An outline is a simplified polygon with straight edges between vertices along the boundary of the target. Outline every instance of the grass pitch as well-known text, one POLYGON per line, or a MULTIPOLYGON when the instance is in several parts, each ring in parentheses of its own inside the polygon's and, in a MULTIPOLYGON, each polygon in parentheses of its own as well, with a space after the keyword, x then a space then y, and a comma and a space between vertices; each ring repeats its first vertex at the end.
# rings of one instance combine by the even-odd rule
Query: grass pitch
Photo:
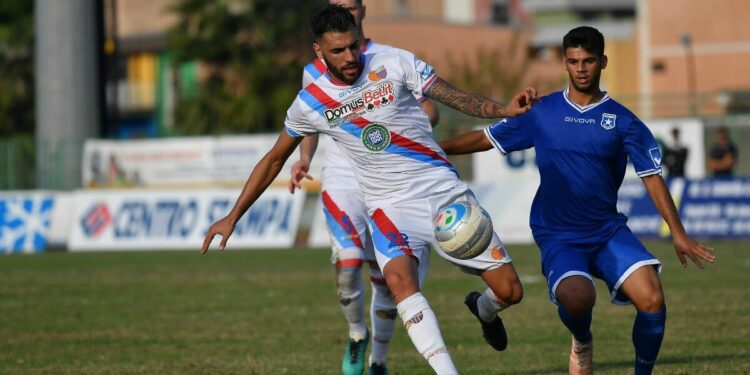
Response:
MULTIPOLYGON (((0 373, 34 373, 79 374, 92 373, 337 374, 346 336, 346 325, 339 309, 327 250, 239 251, 230 249, 201 256, 196 252, 97 253, 91 254, 52 253, 30 256, 0 256, 0 373)), ((664 263, 663 278, 668 308, 667 330, 655 374, 750 374, 750 242, 714 242, 719 260, 702 271, 693 266, 683 271, 669 243, 654 242, 646 244, 664 263)), ((447 345, 461 372, 469 374, 566 374, 570 337, 547 298, 546 287, 540 273, 538 250, 532 246, 509 246, 514 262, 525 286, 524 302, 502 313, 511 340, 506 352, 496 353, 484 343, 478 323, 461 302, 468 290, 482 288, 480 280, 462 273, 434 255, 424 291, 438 317, 447 345)), ((604 283, 598 282, 599 297, 594 318, 596 373, 607 374, 632 374, 631 327, 635 309, 610 305, 604 283)), ((429 367, 413 348, 399 323, 388 355, 391 374, 431 374, 429 367)))

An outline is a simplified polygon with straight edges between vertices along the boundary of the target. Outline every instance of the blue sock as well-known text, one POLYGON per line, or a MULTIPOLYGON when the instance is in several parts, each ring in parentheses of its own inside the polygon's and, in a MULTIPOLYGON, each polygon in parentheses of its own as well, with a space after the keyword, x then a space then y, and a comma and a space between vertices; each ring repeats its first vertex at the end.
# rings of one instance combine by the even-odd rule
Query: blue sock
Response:
POLYGON ((558 313, 561 320, 570 331, 578 342, 588 342, 593 337, 590 329, 592 320, 592 314, 590 309, 584 316, 577 317, 571 316, 562 305, 558 305, 558 313))
POLYGON ((635 375, 647 374, 651 374, 663 339, 665 327, 666 315, 666 306, 663 311, 656 313, 637 311, 632 334, 632 339, 635 349, 636 358, 635 363, 635 375))

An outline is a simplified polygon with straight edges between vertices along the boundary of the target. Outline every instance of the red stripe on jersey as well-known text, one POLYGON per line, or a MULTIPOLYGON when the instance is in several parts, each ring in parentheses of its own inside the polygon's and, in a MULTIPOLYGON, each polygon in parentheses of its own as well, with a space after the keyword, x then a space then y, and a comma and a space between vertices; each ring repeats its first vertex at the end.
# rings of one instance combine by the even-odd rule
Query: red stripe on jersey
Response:
POLYGON ((357 231, 348 215, 338 207, 330 196, 327 191, 322 191, 322 201, 327 211, 334 217, 336 221, 344 230, 348 234, 354 245, 364 250, 363 244, 357 231))
MULTIPOLYGON (((391 139, 392 143, 405 148, 427 155, 436 160, 440 160, 450 165, 452 164, 445 158, 435 151, 417 142, 390 131, 391 139)), ((360 117, 350 121, 359 127, 363 128, 372 123, 363 117, 360 117)))
POLYGON ((433 74, 433 76, 423 85, 422 90, 423 94, 425 91, 426 90, 430 88, 430 87, 434 82, 437 78, 437 75, 433 74))
POLYGON ((361 259, 341 259, 343 260, 338 260, 335 265, 336 269, 349 268, 360 268, 363 264, 363 260, 361 259))
MULTIPOLYGON (((391 137, 391 142, 399 146, 427 155, 436 160, 442 161, 452 166, 448 160, 433 150, 412 140, 390 131, 391 137)), ((340 103, 329 96, 319 87, 313 83, 304 89, 308 92, 325 106, 328 108, 333 108, 341 106, 340 103)), ((350 121, 357 126, 363 128, 372 123, 364 117, 359 117, 350 121)))
POLYGON ((404 238, 398 229, 382 210, 379 208, 373 212, 372 218, 379 231, 403 252, 408 255, 413 255, 412 251, 409 247, 408 243, 404 238))
POLYGON ((312 63, 313 66, 322 74, 323 74, 327 71, 327 67, 324 62, 323 59, 315 59, 312 63))
POLYGON ((341 106, 341 103, 340 103, 329 96, 319 87, 313 83, 312 83, 305 88, 306 92, 307 91, 314 97, 329 109, 341 106))

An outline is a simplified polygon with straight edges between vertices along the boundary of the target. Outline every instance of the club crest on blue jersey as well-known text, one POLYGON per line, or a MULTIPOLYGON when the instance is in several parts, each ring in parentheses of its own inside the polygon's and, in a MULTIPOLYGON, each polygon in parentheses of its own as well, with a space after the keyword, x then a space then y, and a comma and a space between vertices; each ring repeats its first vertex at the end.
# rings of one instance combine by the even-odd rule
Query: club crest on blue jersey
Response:
POLYGON ((361 135, 361 140, 366 149, 372 152, 381 152, 390 145, 391 139, 390 131, 384 126, 377 124, 370 124, 363 129, 361 135))
POLYGON ((649 153, 652 160, 653 161, 656 168, 659 168, 661 164, 662 157, 660 151, 658 147, 654 147, 656 148, 649 149, 649 153))
POLYGON ((616 125, 616 117, 618 117, 614 114, 604 113, 602 115, 602 119, 600 124, 604 129, 609 130, 613 129, 616 125))

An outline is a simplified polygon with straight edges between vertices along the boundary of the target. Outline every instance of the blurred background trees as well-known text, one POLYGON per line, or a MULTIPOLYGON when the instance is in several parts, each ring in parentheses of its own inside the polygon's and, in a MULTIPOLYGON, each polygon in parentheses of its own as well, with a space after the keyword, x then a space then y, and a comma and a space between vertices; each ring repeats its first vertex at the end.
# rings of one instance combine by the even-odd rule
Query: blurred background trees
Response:
POLYGON ((314 57, 311 46, 312 38, 309 28, 309 16, 319 1, 272 0, 235 1, 229 0, 180 0, 170 10, 178 15, 178 21, 168 34, 168 48, 174 55, 176 64, 198 60, 201 64, 198 88, 178 99, 174 120, 177 133, 188 135, 201 134, 243 133, 275 130, 281 127, 287 109, 300 89, 302 67, 314 57))
POLYGON ((34 106, 33 13, 34 2, 27 0, 1 0, 0 5, 0 137, 8 137, 13 135, 33 133, 35 123, 34 106))

